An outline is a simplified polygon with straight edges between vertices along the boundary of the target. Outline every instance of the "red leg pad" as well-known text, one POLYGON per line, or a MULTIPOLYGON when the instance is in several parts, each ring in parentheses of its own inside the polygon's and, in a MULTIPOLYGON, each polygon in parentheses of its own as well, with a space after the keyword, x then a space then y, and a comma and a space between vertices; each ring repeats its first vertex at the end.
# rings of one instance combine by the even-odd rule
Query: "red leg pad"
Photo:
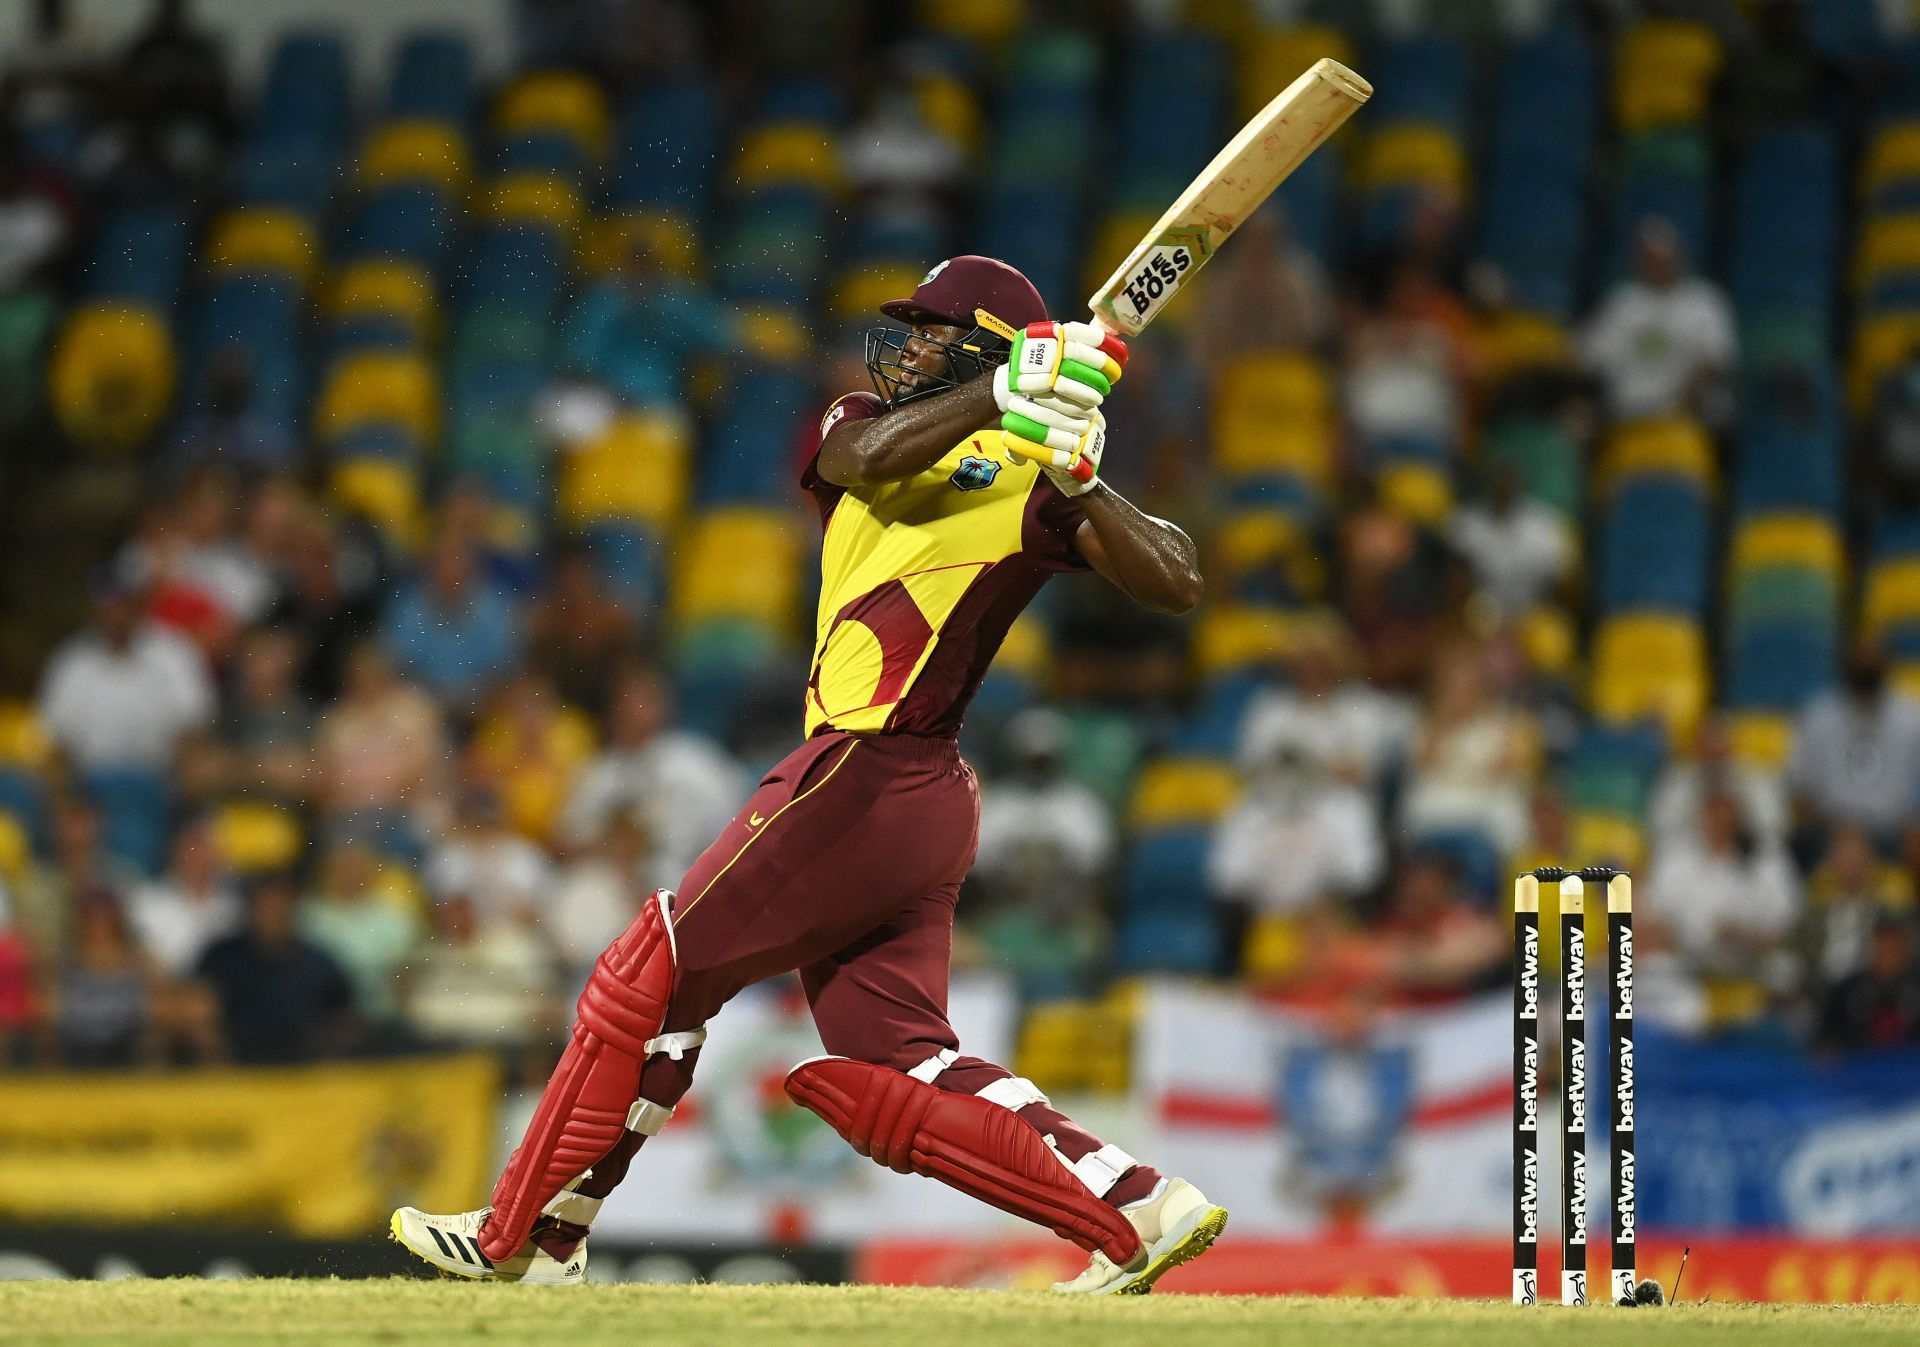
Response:
POLYGON ((1137 1232, 1118 1210, 1095 1197, 1062 1163, 1033 1128, 1007 1109, 973 1095, 942 1091, 894 1069, 831 1056, 800 1064, 786 1079, 786 1092, 797 1103, 820 1116, 862 1154, 898 1172, 929 1176, 988 1204, 1044 1226, 1089 1251, 1099 1250, 1124 1268, 1143 1251, 1137 1232))
POLYGON ((582 993, 571 1038, 545 1090, 526 1133, 495 1186, 491 1212, 476 1238, 483 1252, 496 1261, 510 1258, 520 1249, 545 1205, 569 1183, 605 1155, 621 1137, 647 1055, 646 1042, 661 1033, 677 973, 667 890, 652 894, 634 924, 601 955, 582 993))

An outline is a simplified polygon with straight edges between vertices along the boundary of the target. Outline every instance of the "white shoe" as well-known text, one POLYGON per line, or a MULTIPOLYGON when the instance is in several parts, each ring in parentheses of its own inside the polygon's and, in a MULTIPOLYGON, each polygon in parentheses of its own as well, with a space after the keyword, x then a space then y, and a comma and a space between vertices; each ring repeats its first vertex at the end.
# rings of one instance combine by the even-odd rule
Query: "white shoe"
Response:
POLYGON ((447 1215, 428 1214, 410 1206, 394 1211, 390 1224, 391 1238, 438 1271, 465 1278, 549 1285, 571 1285, 583 1282, 588 1256, 584 1238, 564 1264, 529 1241, 510 1259, 496 1265, 478 1247, 476 1236, 491 1208, 447 1215))
POLYGON ((1093 1252, 1088 1268, 1072 1281, 1053 1284, 1053 1292, 1088 1295, 1147 1294, 1163 1273, 1204 1253, 1228 1223, 1227 1209, 1210 1203, 1201 1192, 1182 1178, 1164 1179, 1156 1193, 1120 1209, 1140 1234, 1145 1254, 1132 1270, 1120 1267, 1101 1252, 1093 1252))

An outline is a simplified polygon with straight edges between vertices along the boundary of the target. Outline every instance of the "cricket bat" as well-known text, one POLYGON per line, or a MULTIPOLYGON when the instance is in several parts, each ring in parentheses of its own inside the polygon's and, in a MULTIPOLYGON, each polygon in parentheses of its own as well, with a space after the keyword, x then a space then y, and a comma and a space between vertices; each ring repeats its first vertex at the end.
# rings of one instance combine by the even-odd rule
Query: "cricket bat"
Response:
POLYGON ((1334 134, 1374 92, 1367 81, 1337 61, 1323 57, 1252 118, 1191 183, 1088 302, 1097 324, 1129 338, 1140 333, 1215 251, 1305 159, 1334 134))

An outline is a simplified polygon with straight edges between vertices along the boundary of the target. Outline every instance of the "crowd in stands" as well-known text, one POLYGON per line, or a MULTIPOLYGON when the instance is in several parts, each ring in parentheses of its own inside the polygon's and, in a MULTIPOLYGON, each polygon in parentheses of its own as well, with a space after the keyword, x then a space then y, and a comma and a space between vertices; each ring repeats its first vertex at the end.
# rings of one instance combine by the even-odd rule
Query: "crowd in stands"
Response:
POLYGON ((962 738, 985 783, 979 863, 962 905, 956 962, 1010 974, 1029 1006, 1093 1008, 1136 973, 1230 978, 1274 996, 1435 1001, 1505 984, 1509 876, 1532 865, 1624 864, 1638 880, 1644 1016, 1679 1031, 1839 1050, 1920 1045, 1920 527, 1920 250, 1893 225, 1920 201, 1920 55, 1873 5, 1513 4, 1510 29, 1436 5, 1350 5, 908 6, 912 20, 856 4, 733 6, 528 0, 515 68, 482 78, 460 33, 420 33, 395 51, 384 94, 353 102, 343 46, 324 30, 288 33, 258 89, 241 88, 189 5, 168 3, 119 51, 67 45, 54 3, 34 44, 0 58, 0 435, 47 461, 133 464, 142 502, 84 576, 85 612, 0 711, 0 1034, 8 1061, 73 1066, 291 1061, 436 1044, 495 1048, 541 1068, 591 961, 654 886, 671 886, 800 730, 815 524, 794 483, 820 410, 865 381, 859 329, 940 256, 981 250, 1025 267, 1063 314, 1249 112, 1320 53, 1375 72, 1381 96, 1254 219, 1137 349, 1112 405, 1111 480, 1201 539, 1210 598, 1190 623, 1141 614, 1091 576, 1056 581, 1009 641, 962 738), (1774 177, 1804 158, 1795 220, 1772 219, 1774 177), (1811 23, 1781 55, 1775 23, 1811 23))

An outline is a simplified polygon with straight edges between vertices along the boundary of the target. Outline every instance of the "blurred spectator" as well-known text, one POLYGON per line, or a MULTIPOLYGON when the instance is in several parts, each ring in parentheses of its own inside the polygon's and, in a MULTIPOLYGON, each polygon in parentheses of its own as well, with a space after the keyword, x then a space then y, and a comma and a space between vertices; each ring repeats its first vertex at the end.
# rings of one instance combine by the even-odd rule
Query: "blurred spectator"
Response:
POLYGON ((244 922, 244 911, 238 895, 223 870, 217 841, 209 821, 203 818, 190 821, 175 834, 168 870, 160 879, 136 886, 127 902, 127 918, 142 947, 160 971, 172 978, 190 977, 204 952, 214 941, 237 932, 244 922))
POLYGON ((1304 746, 1281 743, 1254 770, 1242 800, 1216 825, 1209 862, 1209 882, 1217 898, 1239 911, 1238 921, 1265 916, 1298 916, 1326 902, 1349 900, 1371 888, 1383 874, 1386 856, 1372 800, 1359 789, 1332 776, 1326 764, 1304 746))
POLYGON ((1704 718, 1695 734, 1692 757, 1671 760, 1662 772, 1648 800, 1647 829, 1656 851, 1670 840, 1694 832, 1705 796, 1716 791, 1730 794, 1738 803, 1742 825, 1757 838, 1775 841, 1788 836, 1789 808, 1785 781, 1778 771, 1740 761, 1735 756, 1726 718, 1717 715, 1704 718))
POLYGON ((537 666, 553 681, 562 697, 575 706, 596 709, 605 705, 611 672, 637 646, 637 625, 632 615, 607 592, 596 575, 591 555, 583 545, 560 548, 542 594, 528 616, 528 649, 537 666))
POLYGON ((1439 538, 1385 503, 1369 481, 1338 525, 1338 606, 1352 627, 1363 658, 1363 674, 1374 685, 1396 691, 1410 690, 1427 679, 1435 641, 1447 609, 1448 553, 1439 538))
POLYGON ((238 482, 228 467, 207 467, 189 474, 172 498, 149 510, 140 535, 120 559, 121 572, 150 593, 150 608, 156 618, 200 640, 210 651, 222 651, 228 633, 263 616, 277 596, 274 577, 237 534, 240 505, 238 482))
POLYGON ((1884 1049, 1920 1046, 1920 958, 1916 958, 1915 934, 1910 919, 1882 913, 1871 930, 1866 960, 1860 970, 1837 983, 1827 994, 1821 1013, 1817 1041, 1828 1050, 1884 1049))
POLYGON ((1449 999, 1501 982, 1511 951, 1506 925, 1468 897, 1451 862, 1435 852, 1416 852, 1401 862, 1390 887, 1387 907, 1375 930, 1347 936, 1327 964, 1333 971, 1359 976, 1359 983, 1418 1001, 1449 999))
POLYGON ((1333 315, 1329 280, 1320 261, 1290 237, 1284 205, 1272 199, 1240 226, 1234 248, 1216 259, 1207 281, 1200 289, 1192 327, 1194 351, 1203 368, 1217 371, 1235 356, 1319 348, 1331 333, 1333 315))
POLYGON ((471 709, 516 662, 524 649, 519 621, 507 596, 478 572, 473 548, 453 538, 443 537, 426 556, 419 579, 399 592, 390 603, 383 629, 383 643, 396 668, 459 709, 471 709))
POLYGON ((1802 906, 1798 880, 1786 850, 1776 841, 1758 840, 1743 826, 1738 799, 1722 789, 1705 795, 1694 830, 1671 838, 1649 863, 1641 934, 1650 1015, 1675 1027, 1696 1032, 1755 1017, 1765 1004, 1757 997, 1778 988, 1783 976, 1784 941, 1800 918, 1802 906), (1733 987, 1715 1001, 1716 987, 1733 987))
POLYGON ((1356 675, 1353 642, 1337 614, 1327 613, 1300 620, 1292 639, 1287 681, 1264 686, 1250 703, 1242 721, 1236 755, 1244 771, 1272 762, 1284 748, 1293 747, 1339 782, 1376 790, 1409 749, 1418 721, 1407 698, 1380 691, 1356 675))
POLYGON ((1345 385, 1350 423, 1363 442, 1372 444, 1399 439, 1452 445, 1462 429, 1464 409, 1460 350, 1454 333, 1430 316, 1423 283, 1411 267, 1395 269, 1379 312, 1361 322, 1354 331, 1347 356, 1345 385))
POLYGON ((35 985, 32 950, 14 923, 10 893, 4 882, 0 880, 0 1071, 22 1066, 31 1055, 33 1034, 39 1010, 35 985))
POLYGON ((131 1066, 152 1056, 152 971, 134 939, 118 902, 96 898, 83 901, 73 914, 71 942, 54 979, 47 1008, 49 1053, 53 1062, 73 1070, 131 1066))
POLYGON ((347 844, 331 848, 322 864, 319 884, 299 911, 299 933, 338 964, 350 984, 357 1012, 376 1028, 392 1028, 400 1021, 399 982, 425 934, 415 904, 406 896, 381 886, 378 858, 366 847, 347 844))
POLYGON ((222 349, 211 361, 205 395, 183 421, 165 455, 165 467, 171 473, 185 475, 209 465, 252 472, 279 473, 294 468, 301 449, 287 427, 255 411, 255 377, 250 355, 237 345, 222 349))
POLYGON ((451 830, 435 844, 426 869, 429 888, 437 903, 461 897, 472 903, 475 919, 484 931, 499 925, 532 924, 544 918, 545 899, 552 886, 551 867, 542 849, 509 828, 499 796, 490 789, 482 787, 465 790, 451 830))
POLYGON ((593 755, 595 744, 592 722, 579 711, 562 703, 550 682, 536 673, 523 673, 511 679, 494 700, 492 710, 477 730, 469 755, 472 769, 498 792, 512 828, 543 844, 551 840, 559 814, 582 767, 593 755))
POLYGON ((39 964, 52 965, 66 948, 73 915, 89 904, 105 904, 118 909, 134 886, 134 877, 108 854, 103 844, 100 816, 93 806, 82 798, 67 795, 54 803, 52 832, 53 854, 50 864, 34 866, 15 889, 15 923, 39 964))
POLYGON ((156 0, 148 24, 131 40, 114 81, 115 91, 127 116, 155 126, 170 144, 177 159, 210 173, 233 127, 225 64, 219 40, 193 24, 187 0, 156 0))
POLYGON ((1920 799, 1920 706, 1888 684, 1885 653, 1865 642, 1852 651, 1847 664, 1845 686, 1825 691, 1811 700, 1796 721, 1788 775, 1797 815, 1815 841, 1806 844, 1810 853, 1817 849, 1817 834, 1838 822, 1856 822, 1868 827, 1880 845, 1891 848, 1920 799))
POLYGON ((52 285, 65 262, 73 242, 77 204, 59 175, 47 166, 34 161, 24 153, 12 119, 0 111, 0 302, 52 285))
POLYGON ((349 662, 362 641, 374 630, 378 599, 375 589, 381 577, 378 551, 363 529, 308 511, 292 525, 287 543, 287 571, 283 594, 270 620, 302 632, 306 643, 306 658, 300 677, 302 692, 321 703, 341 695, 349 662))
POLYGON ((1807 968, 1816 986, 1831 987, 1866 967, 1872 931, 1882 917, 1912 914, 1914 903, 1913 880, 1902 867, 1885 861, 1877 854, 1870 834, 1858 824, 1840 824, 1832 832, 1825 859, 1811 877, 1805 925, 1807 933, 1807 968))
POLYGON ((1536 737, 1525 714, 1496 697, 1484 648, 1465 642, 1442 651, 1435 663, 1429 699, 1414 745, 1401 810, 1401 830, 1408 837, 1457 832, 1477 833, 1501 853, 1511 853, 1526 843, 1528 788, 1536 768, 1536 737))
POLYGON ((993 965, 1015 974, 1025 995, 1036 999, 1086 993, 1106 936, 1095 899, 1096 887, 1113 863, 1116 841, 1112 820, 1102 800, 1068 774, 1065 760, 1068 726, 1058 711, 1038 709, 1024 712, 1006 727, 1008 770, 990 779, 982 792, 978 852, 971 878, 979 885, 980 904, 963 907, 969 931, 993 965))
POLYGON ((201 654, 179 636, 142 620, 140 595, 118 576, 104 575, 94 583, 94 624, 59 647, 50 662, 41 690, 39 712, 47 731, 72 762, 85 771, 165 771, 182 736, 208 722, 214 707, 214 694, 201 654))
MULTIPOLYGON (((927 121, 911 81, 896 74, 882 73, 863 117, 845 132, 840 163, 850 186, 860 195, 863 215, 906 230, 930 227, 938 238, 943 232, 953 193, 961 184, 967 168, 965 149, 950 135, 927 121)), ((887 66, 897 70, 901 52, 887 66)))
POLYGON ((286 802, 302 798, 308 789, 312 739, 317 713, 297 683, 303 653, 299 635, 285 627, 257 627, 241 638, 231 682, 211 734, 196 744, 183 765, 182 776, 192 793, 207 796, 234 791, 257 791, 286 802))
POLYGON ((559 999, 551 950, 526 926, 478 921, 473 902, 458 894, 438 902, 433 909, 433 933, 417 957, 404 1003, 408 1025, 423 1041, 443 1045, 514 1049, 532 1046, 557 1029, 563 1006, 559 999))
POLYGON ((1517 474, 1510 465, 1500 464, 1491 469, 1486 497, 1457 511, 1451 525, 1451 541, 1469 563, 1478 592, 1491 604, 1497 617, 1516 619, 1551 596, 1570 574, 1578 554, 1578 541, 1567 520, 1559 512, 1523 494, 1517 474))
POLYGON ((322 720, 316 747, 316 770, 319 799, 331 836, 336 840, 360 840, 383 850, 410 854, 417 815, 431 803, 434 789, 446 770, 449 749, 439 707, 418 689, 398 679, 378 648, 368 643, 356 651, 347 672, 343 695, 322 720))
POLYGON ((561 327, 559 362, 563 370, 603 386, 629 407, 677 407, 685 401, 687 363, 695 355, 719 354, 737 344, 736 322, 731 311, 702 289, 667 272, 648 243, 637 238, 630 243, 617 269, 589 286, 561 327))
POLYGON ((298 933, 298 885, 289 873, 268 873, 251 882, 244 927, 209 947, 199 963, 198 975, 217 997, 225 1042, 233 1060, 245 1064, 293 1063, 338 1054, 353 1044, 359 1030, 347 976, 333 958, 298 933))
POLYGON ((668 686, 652 669, 637 667, 622 671, 611 692, 605 746, 580 773, 562 819, 562 835, 575 847, 588 844, 617 812, 633 819, 647 839, 648 855, 639 879, 644 889, 676 886, 693 861, 730 820, 749 792, 750 784, 741 768, 705 737, 672 726, 672 704, 668 686))
POLYGON ((542 927, 555 944, 573 985, 582 985, 590 969, 607 945, 633 923, 645 892, 638 878, 646 860, 647 836, 629 815, 617 814, 608 820, 595 839, 562 870, 542 918, 542 927))
POLYGON ((1725 420, 1723 380, 1737 361, 1737 340, 1731 307, 1722 291, 1712 281, 1687 274, 1681 237, 1668 221, 1652 217, 1640 223, 1634 238, 1633 277, 1615 288, 1589 320, 1581 340, 1586 360, 1603 384, 1610 413, 1617 420, 1643 419, 1675 414, 1692 414, 1717 425, 1725 420))

